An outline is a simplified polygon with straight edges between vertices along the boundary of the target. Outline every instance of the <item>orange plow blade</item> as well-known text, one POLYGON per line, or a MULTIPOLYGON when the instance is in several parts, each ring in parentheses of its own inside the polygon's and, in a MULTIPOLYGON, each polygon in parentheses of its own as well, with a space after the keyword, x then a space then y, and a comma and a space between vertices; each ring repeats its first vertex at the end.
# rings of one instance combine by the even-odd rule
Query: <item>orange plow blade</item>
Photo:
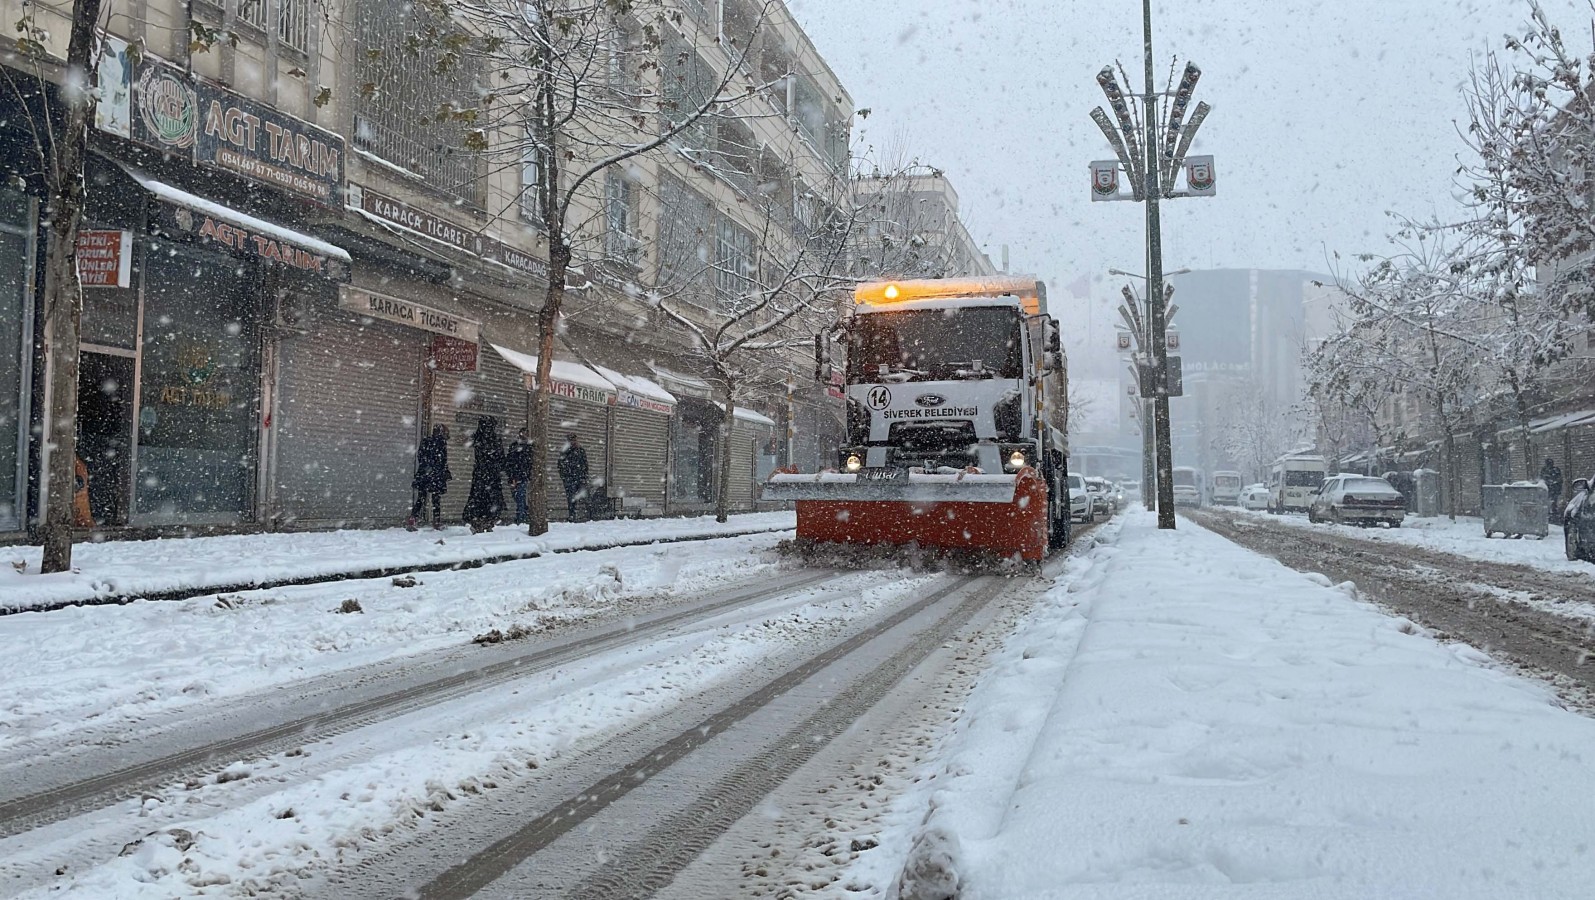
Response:
MULTIPOLYGON (((832 499, 796 499, 797 533, 799 541, 859 545, 912 545, 944 551, 985 553, 1037 562, 1045 557, 1048 545, 1046 485, 1034 469, 1028 467, 1003 480, 1013 486, 1005 501, 944 499, 886 499, 879 487, 861 485, 859 491, 868 498, 848 498, 849 488, 841 484, 828 485, 832 499)), ((953 483, 939 491, 946 497, 957 497, 960 485, 953 483)), ((988 482, 972 492, 990 496, 993 485, 988 482)), ((924 493, 922 489, 904 493, 924 493)))

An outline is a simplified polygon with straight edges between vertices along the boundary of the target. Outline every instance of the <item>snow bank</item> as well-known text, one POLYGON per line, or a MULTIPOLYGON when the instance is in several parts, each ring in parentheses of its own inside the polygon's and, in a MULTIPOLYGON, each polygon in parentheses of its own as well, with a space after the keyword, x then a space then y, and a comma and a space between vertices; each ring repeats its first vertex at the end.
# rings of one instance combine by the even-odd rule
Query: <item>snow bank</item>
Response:
POLYGON ((1595 722, 1557 707, 1549 688, 1488 666, 1473 649, 1443 645, 1354 597, 1354 590, 1297 573, 1186 522, 1174 533, 1156 531, 1149 513, 1131 512, 1116 547, 1101 547, 1051 592, 1032 619, 1014 635, 974 695, 923 796, 912 834, 884 834, 882 846, 908 847, 918 834, 943 832, 955 839, 931 842, 938 852, 957 847, 950 864, 963 900, 1033 898, 1584 897, 1595 874, 1595 766, 1595 722))
POLYGON ((0 547, 0 608, 50 607, 102 598, 155 595, 175 591, 229 588, 332 576, 348 572, 447 565, 591 547, 795 528, 795 513, 784 511, 736 515, 723 525, 710 517, 631 520, 552 524, 548 533, 533 539, 519 525, 473 536, 464 525, 437 531, 408 532, 400 529, 234 535, 81 544, 73 549, 74 571, 40 576, 41 549, 27 546, 0 547))

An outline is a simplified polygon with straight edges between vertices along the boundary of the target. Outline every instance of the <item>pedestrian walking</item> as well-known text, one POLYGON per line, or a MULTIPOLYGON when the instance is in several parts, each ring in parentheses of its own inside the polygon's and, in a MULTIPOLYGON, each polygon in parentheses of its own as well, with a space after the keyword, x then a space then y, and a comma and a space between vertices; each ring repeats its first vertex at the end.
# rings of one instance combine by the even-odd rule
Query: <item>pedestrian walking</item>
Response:
POLYGON ((505 463, 505 475, 510 484, 515 507, 514 523, 518 525, 527 523, 528 513, 526 497, 531 468, 532 449, 526 428, 521 428, 506 454, 505 463))
POLYGON ((1549 506, 1548 513, 1548 520, 1554 523, 1558 521, 1558 513, 1561 507, 1560 499, 1563 487, 1563 476, 1561 471, 1554 463, 1553 458, 1547 457, 1540 472, 1540 479, 1546 486, 1549 506))
POLYGON ((418 529, 426 500, 430 498, 432 513, 432 528, 442 530, 441 497, 447 490, 447 483, 453 477, 448 465, 448 428, 440 424, 434 427, 430 435, 422 440, 417 451, 416 467, 412 485, 415 495, 406 528, 412 532, 418 529))
POLYGON ((577 521, 578 500, 585 500, 589 472, 587 455, 581 445, 577 434, 571 433, 566 436, 566 445, 559 457, 558 469, 567 499, 568 518, 572 521, 577 521))
POLYGON ((492 530, 497 523, 505 507, 502 480, 505 454, 498 430, 498 420, 491 416, 484 416, 479 421, 471 441, 474 453, 474 464, 469 492, 463 515, 473 534, 492 530))

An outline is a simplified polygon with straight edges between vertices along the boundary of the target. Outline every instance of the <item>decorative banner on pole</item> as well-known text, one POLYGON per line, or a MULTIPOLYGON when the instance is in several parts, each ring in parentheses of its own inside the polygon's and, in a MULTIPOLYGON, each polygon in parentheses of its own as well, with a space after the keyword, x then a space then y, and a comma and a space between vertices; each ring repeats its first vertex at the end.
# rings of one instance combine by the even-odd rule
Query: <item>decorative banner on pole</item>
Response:
POLYGON ((1121 352, 1126 352, 1132 350, 1132 338, 1130 332, 1126 331, 1118 331, 1116 334, 1116 349, 1121 352))
POLYGON ((1189 196, 1214 196, 1216 192, 1216 177, 1211 155, 1186 157, 1184 163, 1189 196))
POLYGON ((1183 397, 1183 381, 1182 358, 1178 356, 1167 356, 1164 372, 1168 397, 1183 397))
POLYGON ((1089 163, 1091 174, 1091 201, 1106 201, 1122 199, 1118 183, 1119 165, 1116 160, 1100 160, 1089 163))
POLYGON ((1174 329, 1170 329, 1165 332, 1165 343, 1167 350, 1180 350, 1180 338, 1178 330, 1174 329))

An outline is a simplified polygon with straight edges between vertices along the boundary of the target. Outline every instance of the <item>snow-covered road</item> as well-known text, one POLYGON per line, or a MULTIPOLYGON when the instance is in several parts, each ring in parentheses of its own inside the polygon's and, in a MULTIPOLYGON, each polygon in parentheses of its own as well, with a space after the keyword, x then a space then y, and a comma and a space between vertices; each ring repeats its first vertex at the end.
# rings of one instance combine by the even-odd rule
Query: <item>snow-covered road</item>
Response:
POLYGON ((1366 898, 1371 897, 1582 898, 1595 882, 1595 721, 1563 708, 1545 685, 1510 673, 1470 646, 1445 643, 1357 598, 1353 588, 1286 568, 1185 521, 1175 533, 1157 531, 1149 514, 1131 512, 1116 542, 1096 549, 1008 642, 940 751, 918 771, 919 782, 895 806, 875 850, 859 854, 847 879, 857 896, 883 896, 905 867, 924 898, 955 885, 961 900, 1032 898, 1366 898))

